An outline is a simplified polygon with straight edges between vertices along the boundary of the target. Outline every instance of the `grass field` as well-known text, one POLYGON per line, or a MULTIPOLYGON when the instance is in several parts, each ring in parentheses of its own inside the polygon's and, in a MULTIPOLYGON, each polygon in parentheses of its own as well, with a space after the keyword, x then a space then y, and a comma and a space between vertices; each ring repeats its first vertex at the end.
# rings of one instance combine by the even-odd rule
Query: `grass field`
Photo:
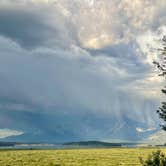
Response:
MULTIPOLYGON (((124 166, 131 166, 140 165, 139 162, 138 157, 141 156, 145 158, 147 155, 153 151, 157 150, 158 149, 144 148, 115 148, 111 149, 84 149, 62 150, 1 150, 0 153, 0 166, 124 166)), ((162 149, 162 151, 166 153, 166 149, 162 149)))

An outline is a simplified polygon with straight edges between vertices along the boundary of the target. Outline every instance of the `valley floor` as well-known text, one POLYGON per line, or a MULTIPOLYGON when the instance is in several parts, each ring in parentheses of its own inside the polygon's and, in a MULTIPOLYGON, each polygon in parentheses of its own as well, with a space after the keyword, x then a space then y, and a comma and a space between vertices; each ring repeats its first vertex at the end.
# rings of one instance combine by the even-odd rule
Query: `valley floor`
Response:
MULTIPOLYGON (((140 165, 138 157, 140 156, 144 158, 146 158, 148 154, 152 152, 153 151, 157 150, 157 148, 112 148, 110 149, 81 149, 59 150, 1 150, 0 153, 0 166, 131 166, 140 165)), ((162 148, 164 149, 160 149, 165 153, 166 153, 166 148, 162 148)))

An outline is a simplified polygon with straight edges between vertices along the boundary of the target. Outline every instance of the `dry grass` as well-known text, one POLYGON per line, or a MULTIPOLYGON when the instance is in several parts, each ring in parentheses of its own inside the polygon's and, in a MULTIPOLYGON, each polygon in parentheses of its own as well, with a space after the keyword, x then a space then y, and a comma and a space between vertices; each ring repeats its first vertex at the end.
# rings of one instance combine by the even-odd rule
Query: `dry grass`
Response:
MULTIPOLYGON (((62 150, 8 150, 0 151, 0 166, 121 166, 131 166, 140 165, 138 157, 141 156, 145 159, 147 155, 153 151, 157 150, 158 149, 146 148, 113 148, 111 149, 84 149, 62 150)), ((162 149, 162 151, 166 153, 166 149, 162 149)))

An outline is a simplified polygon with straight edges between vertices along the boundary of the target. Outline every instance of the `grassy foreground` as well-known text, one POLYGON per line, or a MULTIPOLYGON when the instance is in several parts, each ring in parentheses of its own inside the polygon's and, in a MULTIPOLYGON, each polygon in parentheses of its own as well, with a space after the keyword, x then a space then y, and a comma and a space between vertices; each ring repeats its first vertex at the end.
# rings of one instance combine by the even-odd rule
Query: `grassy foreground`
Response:
MULTIPOLYGON (((141 156, 145 158, 147 155, 153 151, 157 150, 158 149, 144 148, 114 148, 112 149, 84 149, 62 150, 5 150, 1 150, 0 153, 0 166, 124 166, 131 166, 140 165, 139 162, 138 157, 141 156)), ((166 153, 166 149, 161 149, 162 151, 166 153)))

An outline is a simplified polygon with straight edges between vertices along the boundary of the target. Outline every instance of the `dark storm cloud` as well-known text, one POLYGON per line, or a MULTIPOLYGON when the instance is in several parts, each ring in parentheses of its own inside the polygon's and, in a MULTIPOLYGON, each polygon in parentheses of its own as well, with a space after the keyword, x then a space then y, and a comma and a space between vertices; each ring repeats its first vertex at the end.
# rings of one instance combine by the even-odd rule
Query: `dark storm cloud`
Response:
POLYGON ((11 5, 4 5, 0 6, 0 35, 9 38, 18 43, 23 47, 33 49, 33 48, 45 46, 48 47, 54 46, 54 48, 57 47, 68 47, 68 45, 70 41, 70 37, 74 37, 74 33, 71 32, 73 31, 68 32, 72 27, 58 11, 54 14, 51 12, 53 12, 51 7, 48 7, 43 9, 43 6, 38 6, 38 8, 35 8, 32 4, 32 7, 29 7, 29 5, 20 5, 12 4, 14 5, 9 4, 11 5), (68 25, 68 28, 64 28, 67 27, 68 25))
MULTIPOLYGON (((122 92, 119 88, 124 87, 128 82, 128 73, 126 73, 117 68, 118 64, 104 56, 95 57, 88 54, 89 53, 79 47, 69 51, 59 50, 53 50, 44 48, 33 51, 25 50, 19 47, 18 44, 8 39, 1 37, 0 40, 0 48, 1 52, 0 61, 0 75, 1 81, 0 92, 1 90, 0 97, 1 101, 0 106, 0 114, 3 120, 0 124, 1 128, 5 127, 22 131, 27 135, 23 136, 24 140, 29 139, 29 140, 44 139, 53 141, 53 139, 60 141, 83 139, 100 139, 102 134, 102 138, 111 138, 111 132, 116 133, 115 128, 122 122, 126 123, 125 114, 130 112, 130 118, 133 119, 137 114, 137 118, 145 128, 146 126, 145 121, 150 125, 154 123, 146 119, 144 113, 140 111, 144 105, 147 105, 147 111, 145 111, 151 119, 153 114, 148 112, 152 103, 155 105, 154 99, 150 99, 145 103, 138 98, 133 97, 127 92, 122 92), (105 123, 104 128, 100 126, 101 121, 105 123)), ((120 137, 123 138, 123 133, 120 137)))
POLYGON ((32 11, 27 11, 23 9, 12 9, 14 8, 8 9, 0 7, 0 34, 9 38, 19 43, 23 46, 27 48, 32 47, 38 46, 43 44, 47 38, 50 38, 52 33, 56 33, 57 32, 50 27, 42 22, 40 16, 30 12, 32 11))

